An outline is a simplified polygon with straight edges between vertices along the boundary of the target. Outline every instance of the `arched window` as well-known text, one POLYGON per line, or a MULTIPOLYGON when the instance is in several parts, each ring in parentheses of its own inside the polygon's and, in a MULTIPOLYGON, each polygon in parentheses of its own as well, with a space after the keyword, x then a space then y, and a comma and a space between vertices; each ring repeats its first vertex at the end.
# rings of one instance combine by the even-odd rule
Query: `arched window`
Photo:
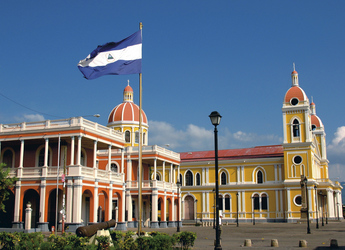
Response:
POLYGON ((159 181, 160 181, 160 176, 157 172, 156 176, 156 180, 159 181))
POLYGON ((253 200, 254 210, 259 210, 260 208, 259 196, 260 195, 256 194, 253 196, 253 200))
POLYGON ((259 184, 263 183, 263 174, 261 170, 260 169, 257 173, 257 183, 259 184))
POLYGON ((111 170, 112 172, 117 173, 118 172, 118 168, 116 164, 115 163, 111 163, 111 170))
POLYGON ((125 132, 125 141, 126 143, 130 143, 131 139, 130 140, 131 135, 130 137, 130 131, 128 130, 126 131, 125 132))
POLYGON ((293 124, 293 136, 295 137, 299 137, 300 135, 300 130, 299 121, 296 119, 294 119, 293 124))
POLYGON ((218 199, 219 210, 223 210, 223 198, 221 194, 220 196, 219 194, 218 199))
POLYGON ((136 131, 135 134, 135 143, 139 143, 139 131, 136 131))
POLYGON ((3 157, 2 161, 5 165, 6 163, 6 167, 14 167, 13 160, 13 153, 12 151, 8 149, 9 150, 7 150, 3 153, 3 157))
POLYGON ((261 197, 261 206, 262 210, 267 210, 268 208, 268 201, 267 196, 266 194, 262 194, 261 197))
POLYGON ((221 175, 221 185, 226 185, 227 183, 227 177, 225 172, 222 172, 221 175))
POLYGON ((192 186, 193 184, 193 175, 191 171, 189 170, 188 170, 185 175, 185 185, 188 186, 192 186))
POLYGON ((230 210, 230 196, 229 195, 225 195, 225 210, 230 210))
POLYGON ((196 185, 199 186, 201 185, 201 180, 200 175, 198 172, 196 175, 196 185))

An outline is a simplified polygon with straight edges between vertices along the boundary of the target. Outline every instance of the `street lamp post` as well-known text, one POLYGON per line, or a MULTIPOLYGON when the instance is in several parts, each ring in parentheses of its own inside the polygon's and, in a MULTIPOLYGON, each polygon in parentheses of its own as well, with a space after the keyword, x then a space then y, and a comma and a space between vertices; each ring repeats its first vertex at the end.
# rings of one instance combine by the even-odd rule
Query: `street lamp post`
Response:
POLYGON ((215 152, 215 174, 216 202, 216 228, 215 226, 216 232, 216 238, 215 245, 214 249, 217 250, 222 249, 220 242, 219 213, 219 198, 218 200, 219 192, 218 173, 218 132, 217 127, 220 123, 221 117, 222 117, 217 111, 213 111, 209 116, 212 124, 214 125, 214 132, 215 152))
POLYGON ((214 195, 214 202, 213 206, 214 214, 213 225, 213 229, 215 229, 216 225, 215 221, 216 219, 216 200, 215 189, 213 189, 214 195))
POLYGON ((252 197, 253 203, 253 225, 255 225, 255 197, 254 196, 252 197))
POLYGON ((318 206, 318 201, 317 190, 317 186, 315 185, 314 184, 315 196, 316 212, 316 228, 319 229, 319 223, 318 218, 319 214, 317 213, 319 213, 318 206))
POLYGON ((311 233, 310 230, 309 212, 309 197, 308 193, 307 182, 308 182, 307 177, 304 177, 304 179, 302 181, 305 187, 305 193, 307 209, 307 234, 310 234, 311 233))
POLYGON ((239 206, 238 199, 239 195, 238 191, 236 195, 237 199, 237 227, 239 227, 239 206))

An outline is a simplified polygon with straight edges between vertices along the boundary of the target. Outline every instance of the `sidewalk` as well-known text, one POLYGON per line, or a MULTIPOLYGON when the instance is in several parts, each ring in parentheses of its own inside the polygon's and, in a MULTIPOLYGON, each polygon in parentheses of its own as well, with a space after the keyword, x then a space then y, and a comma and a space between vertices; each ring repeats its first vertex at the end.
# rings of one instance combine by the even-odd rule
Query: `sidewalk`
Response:
MULTIPOLYGON (((252 244, 251 248, 258 249, 272 249, 271 244, 271 239, 278 239, 279 249, 299 249, 299 240, 306 240, 308 247, 303 249, 330 249, 330 239, 336 239, 338 243, 339 249, 345 249, 345 221, 330 221, 323 226, 319 222, 319 229, 316 229, 316 223, 310 223, 311 234, 307 234, 307 224, 283 223, 256 223, 256 225, 252 225, 251 223, 246 223, 240 224, 238 228, 236 224, 224 225, 222 228, 221 243, 222 249, 239 249, 248 248, 243 246, 246 239, 251 239, 252 244)), ((197 238, 193 249, 214 249, 215 231, 212 227, 183 226, 180 230, 183 231, 191 231, 197 233, 197 238)), ((156 231, 168 233, 170 235, 176 232, 176 228, 167 228, 157 229, 143 228, 143 231, 156 231)), ((137 229, 128 229, 134 231, 137 229)))

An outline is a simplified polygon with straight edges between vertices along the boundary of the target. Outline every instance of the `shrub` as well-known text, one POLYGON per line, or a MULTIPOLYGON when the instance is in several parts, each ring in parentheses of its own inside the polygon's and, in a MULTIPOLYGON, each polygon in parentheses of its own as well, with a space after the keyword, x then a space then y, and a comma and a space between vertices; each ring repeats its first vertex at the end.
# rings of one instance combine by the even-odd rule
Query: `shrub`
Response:
POLYGON ((2 247, 2 249, 8 249, 10 250, 15 249, 15 246, 18 241, 19 243, 20 238, 18 234, 19 233, 15 233, 1 232, 0 235, 0 244, 2 247))
POLYGON ((38 232, 34 233, 20 233, 18 234, 19 238, 19 240, 16 248, 21 249, 25 249, 29 250, 34 249, 38 249, 43 242, 44 240, 44 236, 42 233, 38 232))
POLYGON ((190 249, 188 248, 194 246, 194 242, 196 239, 197 238, 196 233, 192 232, 185 231, 177 234, 174 234, 173 236, 175 239, 177 243, 178 241, 181 245, 181 248, 184 249, 190 249))

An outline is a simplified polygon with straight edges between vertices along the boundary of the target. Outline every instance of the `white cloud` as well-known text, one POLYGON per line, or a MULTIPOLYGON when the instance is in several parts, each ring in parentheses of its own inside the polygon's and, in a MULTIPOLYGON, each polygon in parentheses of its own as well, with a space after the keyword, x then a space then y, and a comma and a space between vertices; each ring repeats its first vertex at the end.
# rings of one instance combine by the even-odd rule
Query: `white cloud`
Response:
POLYGON ((43 115, 37 114, 25 114, 21 116, 17 116, 12 120, 15 120, 17 122, 23 122, 40 121, 44 121, 45 119, 43 115))
POLYGON ((330 160, 329 169, 329 177, 334 180, 345 181, 345 126, 340 126, 342 127, 338 127, 331 142, 327 147, 327 155, 329 162, 330 160))
MULTIPOLYGON (((168 123, 157 121, 149 121, 150 128, 149 133, 149 144, 156 144, 162 146, 169 144, 171 149, 179 152, 205 150, 212 150, 214 147, 214 133, 213 129, 208 130, 193 124, 189 124, 184 130, 178 130, 168 123)), ((238 148, 250 147, 264 145, 280 144, 282 140, 279 136, 273 135, 258 135, 254 133, 248 133, 240 131, 232 133, 226 128, 225 128, 218 132, 219 149, 238 148)))

